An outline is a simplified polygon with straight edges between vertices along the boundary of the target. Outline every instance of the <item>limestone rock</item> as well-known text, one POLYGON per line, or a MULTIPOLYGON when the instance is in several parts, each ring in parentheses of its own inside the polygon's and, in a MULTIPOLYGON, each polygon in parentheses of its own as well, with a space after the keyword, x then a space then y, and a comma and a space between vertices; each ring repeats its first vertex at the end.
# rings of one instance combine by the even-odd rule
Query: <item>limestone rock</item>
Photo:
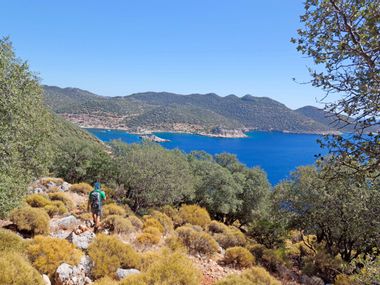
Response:
POLYGON ((61 264, 57 269, 55 275, 54 281, 55 281, 54 285, 85 285, 93 283, 88 276, 91 270, 91 259, 87 256, 83 256, 79 264, 75 266, 70 265, 66 263, 61 264))
POLYGON ((73 231, 67 238, 68 241, 72 243, 77 247, 81 249, 88 249, 89 244, 90 244, 95 237, 95 233, 88 231, 78 234, 80 235, 77 234, 73 231))
POLYGON ((74 216, 72 215, 65 217, 56 220, 52 220, 50 226, 50 227, 56 229, 61 229, 65 230, 69 229, 74 228, 80 224, 82 222, 74 216))
POLYGON ((137 274, 141 272, 140 271, 136 269, 124 269, 121 268, 117 269, 116 275, 119 280, 120 280, 128 276, 133 274, 137 274))
POLYGON ((46 274, 43 274, 42 277, 43 280, 45 285, 51 285, 51 282, 49 278, 46 274))

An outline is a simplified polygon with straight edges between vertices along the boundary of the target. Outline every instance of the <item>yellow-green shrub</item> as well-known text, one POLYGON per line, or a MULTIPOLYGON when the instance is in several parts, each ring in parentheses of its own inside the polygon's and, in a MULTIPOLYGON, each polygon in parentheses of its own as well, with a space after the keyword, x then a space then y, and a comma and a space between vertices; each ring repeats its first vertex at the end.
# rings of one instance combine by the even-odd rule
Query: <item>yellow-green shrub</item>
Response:
POLYGON ((94 268, 93 266, 92 272, 95 278, 98 278, 106 276, 112 276, 116 271, 119 267, 126 268, 134 268, 138 266, 139 262, 139 257, 133 248, 128 245, 124 243, 117 237, 113 235, 109 236, 100 233, 90 245, 89 248, 88 253, 94 263, 94 268))
POLYGON ((177 234, 182 243, 188 248, 191 253, 199 253, 209 255, 217 252, 219 247, 216 241, 208 234, 204 232, 200 232, 196 231, 190 227, 186 226, 183 226, 176 229, 177 234))
POLYGON ((85 221, 92 221, 93 219, 92 214, 88 212, 84 213, 83 213, 79 215, 79 218, 85 221))
POLYGON ((231 247, 226 250, 223 261, 224 261, 224 263, 228 265, 232 265, 234 267, 239 267, 241 268, 248 267, 252 266, 255 262, 255 258, 254 257, 246 248, 242 247, 231 247))
MULTIPOLYGON (((148 283, 146 281, 145 282, 146 278, 144 273, 140 273, 138 274, 132 274, 124 278, 120 281, 119 285, 148 285, 148 283)), ((151 284, 150 282, 149 284, 151 284)), ((157 284, 156 282, 155 284, 157 284)))
POLYGON ((165 214, 172 219, 173 223, 175 226, 179 226, 179 225, 183 224, 183 221, 179 215, 178 209, 175 208, 169 205, 168 205, 161 207, 161 212, 165 214))
POLYGON ((143 223, 137 216, 133 215, 129 216, 128 218, 132 224, 135 228, 137 230, 138 230, 142 229, 143 225, 143 223))
POLYGON ((149 267, 145 275, 145 279, 147 284, 157 284, 164 285, 177 284, 196 285, 200 285, 201 277, 200 273, 192 261, 182 254, 177 252, 171 253, 168 251, 163 251, 159 258, 149 267))
POLYGON ((158 220, 160 222, 164 229, 164 234, 166 234, 171 233, 174 229, 174 227, 173 222, 171 218, 165 214, 155 210, 153 211, 152 211, 150 215, 154 218, 158 220))
POLYGON ((65 263, 72 265, 78 264, 82 255, 81 251, 75 248, 75 246, 66 240, 56 238, 40 236, 36 236, 27 249, 27 253, 34 267, 42 273, 52 276, 53 274, 60 264, 65 263))
POLYGON ((179 210, 179 215, 183 222, 184 223, 189 223, 194 225, 198 225, 204 228, 211 222, 211 219, 207 210, 196 205, 183 205, 179 210))
POLYGON ((45 284, 41 276, 38 271, 29 264, 27 260, 18 253, 7 251, 9 252, 2 252, 0 255, 0 272, 1 270, 0 279, 0 284, 9 285, 31 285, 29 284, 38 285, 43 285, 45 284))
POLYGON ((70 210, 74 209, 74 204, 73 200, 69 197, 67 193, 59 192, 55 193, 49 193, 48 195, 50 199, 50 200, 55 201, 62 201, 68 210, 70 210))
POLYGON ((144 229, 149 227, 153 227, 158 229, 161 233, 164 233, 164 228, 160 222, 157 219, 150 216, 144 216, 143 218, 144 224, 143 222, 143 227, 144 229))
POLYGON ((267 248, 264 245, 260 244, 252 244, 247 247, 247 248, 255 257, 256 260, 261 260, 263 256, 264 252, 267 248))
POLYGON ((263 263, 264 264, 266 268, 272 272, 276 272, 278 268, 286 264, 286 261, 284 256, 284 252, 280 249, 275 249, 277 250, 271 249, 265 249, 261 258, 261 263, 263 263))
POLYGON ((149 251, 143 252, 140 256, 140 261, 138 269, 145 272, 146 271, 147 271, 149 267, 155 263, 161 256, 162 255, 162 251, 161 250, 159 251, 149 251))
POLYGON ((47 184, 51 182, 56 184, 58 185, 62 185, 64 181, 62 178, 47 177, 43 177, 45 178, 40 179, 41 184, 45 186, 47 186, 47 184))
POLYGON ((32 232, 34 234, 45 234, 49 233, 49 217, 47 213, 42 209, 34 208, 28 206, 19 208, 12 211, 10 215, 10 220, 17 226, 18 230, 23 230, 32 232))
POLYGON ((253 267, 245 271, 240 275, 235 275, 237 274, 230 275, 223 279, 215 283, 215 285, 271 285, 281 285, 281 282, 276 279, 269 274, 264 268, 260 267, 253 267))
MULTIPOLYGON (((0 228, 0 252, 5 251, 19 252, 20 253, 24 252, 24 251, 26 247, 26 243, 22 238, 12 231, 0 228)), ((2 253, 0 253, 0 254, 4 254, 2 253)))
POLYGON ((95 281, 95 282, 91 284, 93 285, 119 285, 119 282, 107 276, 105 277, 104 277, 95 281))
POLYGON ((44 207, 52 202, 45 196, 40 194, 31 194, 26 197, 25 200, 31 207, 39 208, 44 207))
POLYGON ((93 189, 93 187, 87 183, 83 183, 83 182, 81 183, 73 184, 70 188, 69 190, 76 193, 83 194, 89 194, 93 189))
POLYGON ((62 215, 68 212, 68 211, 63 202, 61 201, 52 201, 47 205, 42 208, 47 212, 50 217, 52 217, 56 215, 62 215))
POLYGON ((126 214, 126 210, 122 207, 114 203, 110 204, 108 204, 103 206, 103 216, 106 217, 112 215, 116 215, 124 217, 126 214))
POLYGON ((344 274, 340 274, 336 276, 335 280, 334 285, 351 285, 358 284, 360 283, 355 283, 350 276, 348 276, 344 274))
POLYGON ((213 220, 213 222, 212 220, 208 226, 208 231, 212 233, 223 233, 229 230, 228 226, 220 222, 213 220))
POLYGON ((226 248, 238 246, 244 246, 246 243, 246 239, 244 234, 238 229, 233 227, 228 227, 224 232, 220 233, 216 233, 214 236, 215 239, 221 247, 226 249, 226 248))
POLYGON ((175 251, 187 252, 187 249, 181 240, 178 236, 172 235, 165 239, 165 244, 170 250, 175 251))
POLYGON ((115 233, 124 234, 130 233, 134 231, 135 229, 132 224, 130 220, 116 215, 110 215, 103 221, 102 222, 103 227, 106 228, 115 233))
POLYGON ((161 237, 161 233, 158 228, 151 226, 144 228, 143 233, 142 233, 137 236, 137 240, 140 244, 145 245, 159 244, 161 237))

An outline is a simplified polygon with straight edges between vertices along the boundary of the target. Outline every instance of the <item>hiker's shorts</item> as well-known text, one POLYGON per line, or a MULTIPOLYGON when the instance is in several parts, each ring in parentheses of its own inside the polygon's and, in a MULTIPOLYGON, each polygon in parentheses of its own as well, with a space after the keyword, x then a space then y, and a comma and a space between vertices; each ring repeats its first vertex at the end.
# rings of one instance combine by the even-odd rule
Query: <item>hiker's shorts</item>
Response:
POLYGON ((91 209, 92 214, 96 215, 100 217, 102 216, 102 209, 100 208, 98 209, 91 209))

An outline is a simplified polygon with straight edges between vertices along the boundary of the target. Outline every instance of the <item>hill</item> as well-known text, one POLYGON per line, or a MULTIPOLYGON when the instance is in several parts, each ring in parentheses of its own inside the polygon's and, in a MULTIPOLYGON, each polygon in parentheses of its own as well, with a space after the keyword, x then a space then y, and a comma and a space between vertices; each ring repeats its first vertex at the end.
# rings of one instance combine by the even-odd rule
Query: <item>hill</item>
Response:
POLYGON ((106 97, 76 88, 62 88, 51 86, 44 86, 46 103, 54 112, 62 114, 70 120, 84 127, 98 127, 126 129, 133 131, 152 131, 157 130, 170 131, 207 132, 214 128, 235 129, 250 129, 283 131, 301 133, 322 133, 334 131, 335 128, 330 127, 321 121, 316 120, 299 112, 293 111, 281 103, 266 97, 256 97, 249 95, 240 98, 234 95, 222 97, 212 93, 208 94, 197 94, 183 95, 165 92, 152 92, 138 93, 121 97, 106 97))

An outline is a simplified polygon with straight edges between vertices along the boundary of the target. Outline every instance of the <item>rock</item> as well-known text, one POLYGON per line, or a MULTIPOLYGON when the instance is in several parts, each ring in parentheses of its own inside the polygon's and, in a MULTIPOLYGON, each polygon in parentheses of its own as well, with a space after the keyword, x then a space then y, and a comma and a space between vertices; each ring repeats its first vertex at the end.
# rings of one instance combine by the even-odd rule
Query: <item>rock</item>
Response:
POLYGON ((71 184, 67 182, 63 182, 60 188, 61 188, 61 190, 65 192, 69 191, 70 187, 72 186, 71 184))
POLYGON ((82 285, 91 284, 92 282, 88 275, 90 275, 91 267, 91 259, 87 256, 82 256, 80 263, 76 266, 72 266, 66 263, 61 264, 57 269, 55 275, 54 281, 55 281, 54 285, 82 285))
POLYGON ((90 244, 95 237, 95 233, 88 231, 78 234, 80 235, 76 234, 73 230, 66 239, 77 247, 81 249, 88 249, 89 244, 90 244))
POLYGON ((37 194, 45 193, 43 192, 45 191, 41 188, 37 187, 38 188, 34 188, 32 191, 32 193, 37 194))
POLYGON ((55 238, 64 239, 68 238, 68 237, 70 234, 70 232, 64 231, 53 231, 55 232, 51 232, 50 235, 50 236, 55 238))
POLYGON ((81 223, 81 221, 72 215, 65 217, 56 220, 52 220, 50 226, 51 227, 57 229, 62 229, 66 230, 71 228, 75 228, 77 226, 81 223))
POLYGON ((310 277, 306 275, 302 275, 301 278, 301 283, 307 285, 325 285, 324 281, 320 278, 316 276, 310 277))
POLYGON ((133 274, 137 274, 141 272, 140 271, 136 269, 125 269, 119 268, 118 270, 117 268, 116 275, 118 280, 120 280, 128 276, 133 274))
POLYGON ((46 274, 43 274, 42 277, 43 281, 45 285, 51 285, 51 282, 49 278, 46 274))

